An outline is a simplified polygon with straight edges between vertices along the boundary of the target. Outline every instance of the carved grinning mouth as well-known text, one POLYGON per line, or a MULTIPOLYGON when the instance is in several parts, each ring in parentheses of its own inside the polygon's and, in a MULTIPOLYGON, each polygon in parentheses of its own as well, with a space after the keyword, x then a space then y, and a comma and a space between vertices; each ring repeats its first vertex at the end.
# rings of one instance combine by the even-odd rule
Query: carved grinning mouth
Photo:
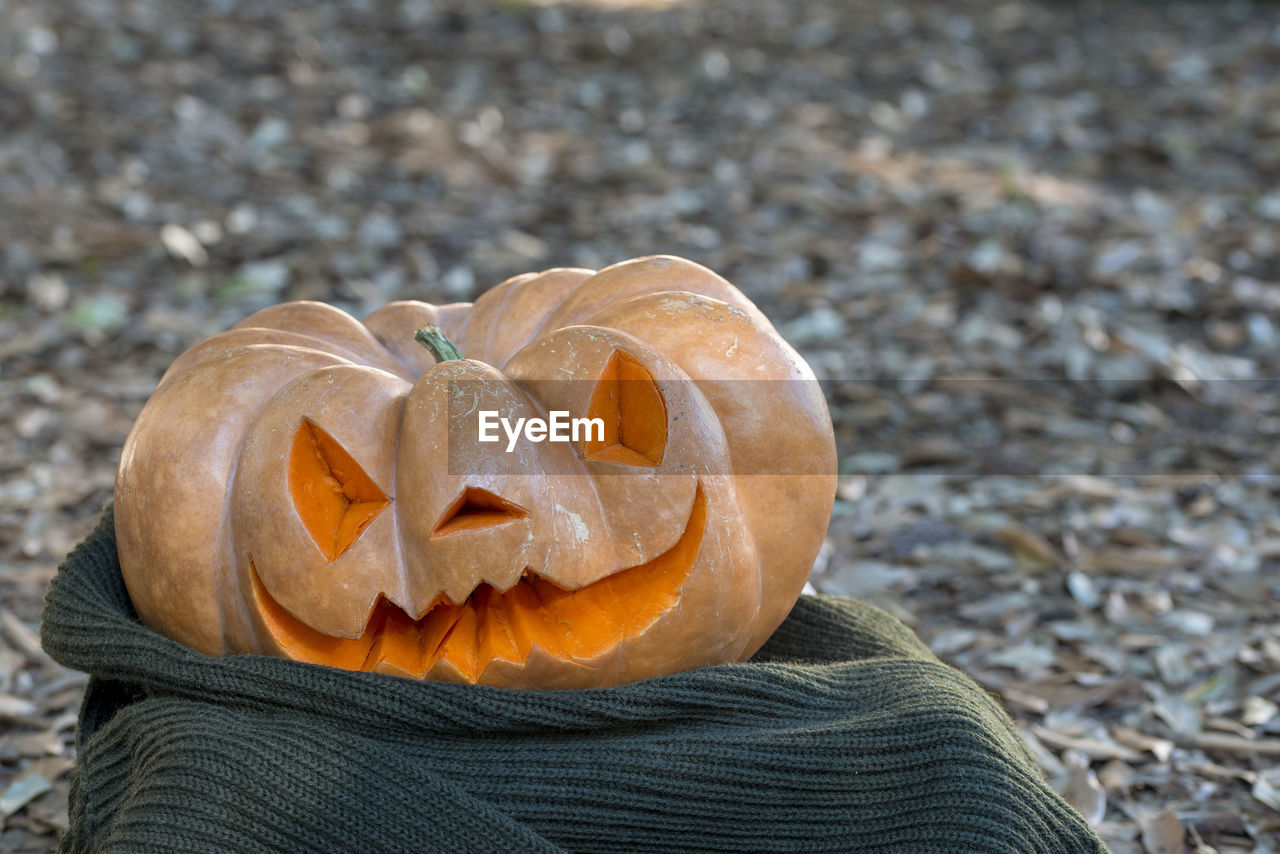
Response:
POLYGON ((474 684, 494 660, 524 665, 535 645, 558 659, 585 661, 598 657, 625 639, 640 634, 677 603, 700 547, 706 522, 705 496, 699 483, 684 532, 672 548, 648 562, 621 570, 578 589, 566 590, 528 570, 509 590, 500 591, 483 582, 462 603, 453 603, 441 594, 420 619, 414 619, 380 593, 361 636, 353 639, 330 636, 310 627, 279 604, 264 586, 252 561, 249 566, 255 605, 273 639, 288 658, 355 670, 391 672, 421 678, 444 662, 474 684))

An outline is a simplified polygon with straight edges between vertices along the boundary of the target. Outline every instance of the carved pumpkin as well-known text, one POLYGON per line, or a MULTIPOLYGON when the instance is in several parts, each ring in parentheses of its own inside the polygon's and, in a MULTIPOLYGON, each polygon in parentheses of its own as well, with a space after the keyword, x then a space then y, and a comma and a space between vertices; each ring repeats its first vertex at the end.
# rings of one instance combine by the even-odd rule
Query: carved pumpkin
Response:
POLYGON ((343 668, 515 687, 598 687, 747 657, 761 645, 795 603, 825 532, 835 487, 835 448, 828 409, 809 369, 750 302, 724 279, 695 263, 652 256, 595 271, 561 268, 513 278, 468 304, 391 303, 361 321, 318 302, 285 303, 260 312, 178 356, 141 413, 124 447, 116 484, 115 515, 122 572, 137 611, 147 625, 206 654, 264 653, 343 668), (600 428, 574 442, 478 443, 458 424, 480 409, 535 419, 555 409, 600 420, 600 428), (434 324, 442 335, 425 337, 436 353, 414 340, 416 331, 434 324))

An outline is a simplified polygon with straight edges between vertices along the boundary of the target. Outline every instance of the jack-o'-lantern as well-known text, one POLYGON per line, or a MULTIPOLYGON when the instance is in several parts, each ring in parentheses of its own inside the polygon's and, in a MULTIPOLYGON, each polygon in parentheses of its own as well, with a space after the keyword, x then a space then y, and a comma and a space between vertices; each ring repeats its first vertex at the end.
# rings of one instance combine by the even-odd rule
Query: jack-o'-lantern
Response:
POLYGON ((139 616, 153 629, 206 654, 261 653, 343 668, 511 687, 594 687, 745 658, 760 646, 794 604, 824 535, 834 495, 835 452, 830 415, 810 370, 755 307, 723 278, 692 262, 662 256, 637 259, 601 270, 559 269, 512 278, 468 304, 391 303, 361 321, 316 301, 287 303, 264 310, 178 356, 141 413, 124 447, 116 484, 115 515, 122 572, 139 616), (548 414, 568 413, 583 433, 557 442, 511 433, 510 423, 546 424, 548 414), (504 419, 506 434, 485 442, 474 426, 479 412, 504 419))

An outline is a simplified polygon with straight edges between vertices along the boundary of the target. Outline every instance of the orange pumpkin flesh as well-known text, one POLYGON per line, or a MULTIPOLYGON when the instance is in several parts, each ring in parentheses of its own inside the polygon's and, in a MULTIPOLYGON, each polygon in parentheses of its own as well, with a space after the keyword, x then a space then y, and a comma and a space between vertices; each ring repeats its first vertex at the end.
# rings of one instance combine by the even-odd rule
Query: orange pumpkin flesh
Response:
POLYGON ((674 547, 651 561, 614 574, 576 590, 566 590, 529 572, 505 592, 482 583, 463 603, 454 603, 442 596, 417 621, 383 597, 378 598, 363 635, 354 639, 336 638, 314 630, 288 612, 273 599, 250 563, 254 601, 276 643, 293 659, 357 670, 378 670, 422 678, 440 661, 447 661, 470 682, 477 681, 494 659, 522 665, 536 644, 553 656, 592 659, 645 629, 679 600, 679 592, 701 544, 706 514, 705 496, 698 490, 686 529, 674 547))
POLYGON ((373 519, 391 502, 333 437, 305 418, 295 437, 290 457, 289 480, 294 506, 318 545, 331 561, 345 552, 373 519))
POLYGON ((582 452, 585 458, 656 468, 661 463, 667 436, 667 414, 665 404, 649 373, 631 355, 617 350, 608 360, 591 397, 586 417, 601 420, 604 426, 602 439, 583 442, 582 452))
POLYGON ((431 535, 433 539, 449 536, 464 531, 476 530, 501 524, 527 517, 527 511, 520 507, 485 490, 469 487, 447 511, 431 535))
POLYGON ((810 371, 749 301, 713 272, 681 259, 652 256, 593 271, 560 269, 513 278, 468 304, 391 303, 360 322, 322 303, 287 303, 267 309, 179 355, 142 412, 123 450, 116 488, 117 539, 125 582, 144 623, 206 654, 266 653, 329 666, 509 687, 595 687, 747 657, 761 645, 794 604, 822 539, 834 497, 835 453, 829 413, 810 371), (527 418, 561 410, 603 422, 604 436, 553 444, 452 446, 450 429, 460 388, 469 406, 527 418), (459 347, 442 361, 415 340, 415 332, 434 324, 459 347))

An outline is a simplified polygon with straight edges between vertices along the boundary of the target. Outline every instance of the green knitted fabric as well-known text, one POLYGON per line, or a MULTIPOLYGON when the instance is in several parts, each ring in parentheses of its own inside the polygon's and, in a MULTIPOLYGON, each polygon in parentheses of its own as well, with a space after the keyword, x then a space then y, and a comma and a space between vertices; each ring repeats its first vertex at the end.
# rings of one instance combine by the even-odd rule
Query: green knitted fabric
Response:
POLYGON ((332 669, 261 656, 204 657, 153 632, 138 622, 122 582, 109 509, 94 532, 65 560, 49 591, 43 623, 43 645, 57 660, 93 676, 81 712, 66 851, 517 852, 838 851, 960 854, 964 852, 1098 852, 1106 850, 1079 815, 1046 785, 1008 718, 976 684, 930 654, 905 626, 879 610, 850 600, 805 596, 763 650, 749 663, 706 668, 613 688, 582 691, 520 691, 436 683, 332 669))

